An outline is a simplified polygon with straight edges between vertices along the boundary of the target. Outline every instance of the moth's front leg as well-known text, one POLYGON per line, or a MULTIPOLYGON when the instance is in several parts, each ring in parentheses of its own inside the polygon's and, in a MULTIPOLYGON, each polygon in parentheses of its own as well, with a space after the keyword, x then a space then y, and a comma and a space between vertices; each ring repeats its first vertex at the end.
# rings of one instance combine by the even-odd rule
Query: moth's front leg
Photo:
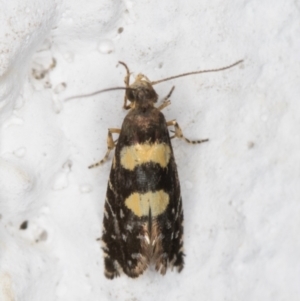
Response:
POLYGON ((170 98, 175 88, 175 86, 173 86, 167 96, 165 97, 164 98, 161 105, 158 107, 156 108, 161 111, 163 109, 169 105, 171 104, 171 102, 169 98, 170 98))
POLYGON ((122 129, 113 128, 109 128, 111 129, 108 129, 107 143, 107 147, 108 147, 107 151, 103 159, 100 161, 96 163, 89 166, 88 168, 93 168, 103 164, 108 159, 110 152, 114 149, 116 145, 116 141, 114 141, 112 135, 113 133, 120 134, 121 130, 122 129))

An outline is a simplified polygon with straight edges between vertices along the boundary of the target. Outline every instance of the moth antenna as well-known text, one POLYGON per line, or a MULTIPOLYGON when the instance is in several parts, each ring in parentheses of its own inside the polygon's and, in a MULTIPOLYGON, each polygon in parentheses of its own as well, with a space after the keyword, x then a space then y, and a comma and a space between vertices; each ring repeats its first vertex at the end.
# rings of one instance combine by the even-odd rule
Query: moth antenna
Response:
POLYGON ((126 84, 127 87, 129 84, 130 71, 126 63, 125 63, 121 61, 118 62, 118 63, 124 66, 126 70, 127 74, 126 81, 125 85, 126 84))
POLYGON ((114 87, 112 88, 108 88, 96 91, 92 93, 80 95, 69 97, 64 100, 67 101, 74 99, 79 98, 89 97, 92 96, 105 92, 117 90, 135 90, 128 87, 114 87))
POLYGON ((213 69, 203 70, 191 72, 181 74, 156 81, 152 81, 151 84, 153 85, 166 81, 173 79, 175 79, 181 77, 197 74, 203 73, 216 72, 225 70, 233 67, 243 62, 243 60, 240 60, 228 66, 223 67, 221 68, 213 69))

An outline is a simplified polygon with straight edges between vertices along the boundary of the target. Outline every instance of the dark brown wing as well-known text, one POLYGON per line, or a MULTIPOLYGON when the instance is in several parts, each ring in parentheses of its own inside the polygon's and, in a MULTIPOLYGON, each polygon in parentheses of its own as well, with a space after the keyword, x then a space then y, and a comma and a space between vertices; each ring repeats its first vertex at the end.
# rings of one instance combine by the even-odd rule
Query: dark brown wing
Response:
POLYGON ((183 255, 183 215, 179 181, 171 143, 165 119, 162 113, 154 108, 144 112, 140 110, 131 110, 124 120, 116 148, 108 185, 105 205, 103 237, 103 248, 105 255, 105 275, 111 279, 118 275, 121 268, 129 277, 138 277, 147 268, 150 263, 154 263, 157 270, 164 274, 169 266, 176 266, 180 272, 184 266, 183 255))

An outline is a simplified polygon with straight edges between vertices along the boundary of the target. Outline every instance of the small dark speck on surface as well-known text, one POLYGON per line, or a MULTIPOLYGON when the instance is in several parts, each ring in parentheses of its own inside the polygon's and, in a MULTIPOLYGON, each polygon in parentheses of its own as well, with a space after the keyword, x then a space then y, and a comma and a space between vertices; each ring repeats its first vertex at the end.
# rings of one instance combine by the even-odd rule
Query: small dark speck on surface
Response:
POLYGON ((249 143, 248 141, 247 147, 248 145, 248 149, 252 149, 255 145, 255 143, 251 141, 249 143))
POLYGON ((39 237, 39 241, 46 241, 48 237, 48 235, 47 231, 44 230, 44 232, 43 230, 39 237))
POLYGON ((20 230, 26 230, 28 226, 28 221, 24 221, 20 226, 20 230))

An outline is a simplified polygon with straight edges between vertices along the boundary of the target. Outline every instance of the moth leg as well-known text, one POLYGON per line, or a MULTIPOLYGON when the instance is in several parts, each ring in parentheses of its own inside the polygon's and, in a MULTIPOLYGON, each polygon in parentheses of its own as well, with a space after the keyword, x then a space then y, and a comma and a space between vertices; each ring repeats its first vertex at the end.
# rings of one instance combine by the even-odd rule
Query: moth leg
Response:
POLYGON ((120 134, 121 130, 116 128, 109 128, 108 131, 107 142, 107 146, 108 148, 106 153, 103 159, 100 161, 96 163, 89 166, 90 169, 98 166, 104 163, 108 158, 111 151, 115 148, 116 144, 116 143, 113 139, 112 134, 115 133, 120 134))
POLYGON ((173 86, 170 91, 166 97, 164 97, 162 104, 158 107, 156 108, 161 111, 163 109, 169 105, 171 104, 171 102, 169 98, 170 98, 175 88, 175 86, 173 86))
POLYGON ((175 131, 174 132, 175 134, 170 138, 172 139, 176 137, 179 138, 184 139, 187 143, 196 144, 197 144, 209 141, 209 139, 195 140, 190 140, 188 139, 184 136, 180 127, 176 121, 177 120, 172 120, 167 122, 167 126, 174 126, 175 131))
MULTIPOLYGON (((128 66, 123 62, 119 61, 119 64, 123 65, 125 68, 127 73, 124 79, 124 81, 126 88, 129 87, 130 77, 130 72, 128 66)), ((127 98, 126 93, 125 91, 124 102, 123 108, 127 110, 131 108, 131 107, 130 103, 128 106, 127 102, 127 98)))

